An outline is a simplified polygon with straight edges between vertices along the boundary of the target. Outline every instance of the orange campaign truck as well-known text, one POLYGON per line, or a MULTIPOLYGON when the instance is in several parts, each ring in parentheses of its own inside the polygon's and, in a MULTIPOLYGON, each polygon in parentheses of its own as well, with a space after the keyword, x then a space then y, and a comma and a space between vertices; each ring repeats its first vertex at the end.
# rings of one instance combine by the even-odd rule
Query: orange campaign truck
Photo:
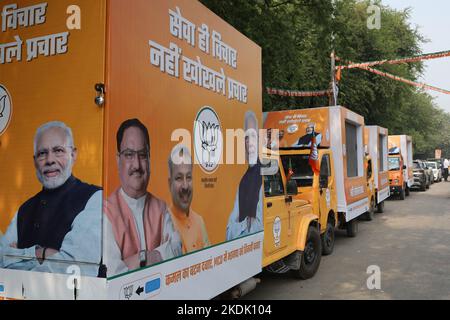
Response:
POLYGON ((413 156, 412 137, 405 135, 393 135, 388 137, 389 151, 388 161, 389 177, 389 182, 391 195, 398 195, 401 200, 404 200, 410 193, 410 189, 414 183, 413 168, 413 156))
MULTIPOLYGON (((190 0, 57 0, 6 0, 1 2, 0 63, 0 299, 211 299, 225 292, 238 296, 256 286, 255 276, 266 266, 274 270, 295 270, 299 278, 313 277, 319 267, 322 250, 317 203, 292 181, 286 178, 284 159, 259 157, 258 130, 262 128, 261 49, 198 2, 190 0)), ((321 208, 329 213, 322 228, 331 230, 337 222, 337 186, 348 189, 347 194, 339 193, 339 205, 349 221, 359 212, 354 203, 360 192, 357 185, 334 172, 333 156, 329 149, 324 157, 321 208)), ((352 173, 359 174, 359 157, 353 148, 362 118, 344 109, 330 109, 330 120, 319 124, 336 131, 333 121, 348 121, 352 173)))
POLYGON ((364 118, 346 108, 338 106, 309 109, 290 110, 264 113, 264 128, 271 131, 272 139, 271 148, 279 151, 284 174, 296 182, 298 189, 298 194, 295 198, 306 201, 313 206, 313 211, 319 218, 320 229, 322 240, 323 254, 329 254, 333 251, 334 243, 334 227, 346 228, 348 236, 355 237, 357 230, 357 218, 369 210, 369 202, 367 196, 367 185, 364 170, 364 148, 363 144, 364 128, 364 118), (318 167, 315 173, 310 162, 312 141, 314 137, 318 149, 312 153, 318 167), (273 139, 275 135, 279 139, 273 139))
POLYGON ((365 126, 364 138, 366 153, 370 159, 370 163, 368 165, 368 170, 373 180, 373 185, 369 185, 371 190, 369 200, 371 205, 368 213, 368 219, 372 220, 374 210, 376 206, 378 212, 381 213, 384 211, 384 202, 390 195, 388 161, 388 129, 377 126, 365 126))

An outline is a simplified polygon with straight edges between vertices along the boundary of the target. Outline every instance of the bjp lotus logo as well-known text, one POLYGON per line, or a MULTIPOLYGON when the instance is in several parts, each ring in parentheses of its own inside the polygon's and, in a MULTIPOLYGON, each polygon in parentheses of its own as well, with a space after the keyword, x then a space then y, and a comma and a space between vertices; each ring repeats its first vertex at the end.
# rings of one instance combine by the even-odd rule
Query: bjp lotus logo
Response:
POLYGON ((223 141, 221 128, 219 119, 215 111, 210 107, 206 106, 199 111, 194 124, 194 139, 196 159, 203 169, 208 173, 214 172, 218 165, 221 159, 223 141))
POLYGON ((7 90, 4 86, 0 84, 0 135, 2 135, 6 130, 10 122, 12 114, 12 105, 11 98, 8 91, 7 90))

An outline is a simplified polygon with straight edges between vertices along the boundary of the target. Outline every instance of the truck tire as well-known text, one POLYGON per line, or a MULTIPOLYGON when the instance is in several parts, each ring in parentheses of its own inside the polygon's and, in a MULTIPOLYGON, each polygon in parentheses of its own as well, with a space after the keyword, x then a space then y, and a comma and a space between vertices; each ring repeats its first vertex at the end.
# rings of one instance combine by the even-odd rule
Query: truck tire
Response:
POLYGON ((322 255, 326 256, 332 254, 333 250, 334 250, 335 238, 335 233, 333 224, 331 222, 327 222, 327 227, 325 231, 321 236, 322 251, 322 255))
POLYGON ((369 211, 367 211, 364 215, 366 221, 372 221, 374 217, 375 209, 375 201, 373 197, 370 202, 369 211))
POLYGON ((422 185, 421 186, 420 191, 423 191, 421 192, 426 191, 426 183, 422 185))
POLYGON ((355 218, 350 221, 346 223, 346 229, 348 238, 349 237, 356 237, 356 235, 358 231, 358 223, 356 218, 355 218))
POLYGON ((294 273, 297 278, 305 280, 313 277, 316 273, 320 264, 322 250, 321 246, 321 242, 320 235, 318 231, 314 226, 310 226, 308 230, 307 238, 304 251, 302 255, 301 262, 299 270, 294 271, 294 273))
POLYGON ((404 188, 402 189, 401 190, 399 196, 400 200, 405 200, 406 196, 405 194, 406 194, 405 188, 404 188))
POLYGON ((377 212, 380 213, 384 213, 384 201, 382 201, 382 202, 378 204, 377 208, 377 212))

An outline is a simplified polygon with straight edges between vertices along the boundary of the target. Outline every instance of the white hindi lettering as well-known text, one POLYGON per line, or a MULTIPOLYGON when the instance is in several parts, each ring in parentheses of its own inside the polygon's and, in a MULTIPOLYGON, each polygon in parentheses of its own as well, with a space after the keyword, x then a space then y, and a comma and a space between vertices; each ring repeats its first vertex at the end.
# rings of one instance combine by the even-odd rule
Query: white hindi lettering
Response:
POLYGON ((170 23, 170 33, 174 36, 181 40, 186 40, 190 45, 195 47, 195 37, 196 25, 191 22, 183 17, 182 18, 181 12, 179 7, 176 7, 176 11, 169 9, 170 23))
POLYGON ((236 69, 237 67, 237 51, 222 41, 222 37, 220 33, 213 31, 212 34, 212 51, 213 57, 215 57, 236 69))
POLYGON ((208 26, 206 24, 202 24, 202 26, 198 29, 199 35, 199 49, 204 52, 208 54, 209 54, 210 50, 210 35, 208 26))
POLYGON ((27 61, 30 61, 36 58, 40 55, 47 56, 52 56, 66 53, 68 50, 68 40, 69 32, 65 32, 61 33, 45 36, 39 37, 27 40, 27 61))
POLYGON ((161 72, 164 72, 170 75, 175 77, 179 77, 179 62, 181 53, 181 49, 176 44, 172 43, 170 45, 170 50, 164 47, 155 42, 150 40, 149 42, 150 48, 150 63, 155 66, 160 68, 161 72))
POLYGON ((12 62, 12 58, 15 57, 17 61, 21 61, 22 53, 22 41, 18 35, 14 37, 16 41, 17 42, 13 42, 4 44, 0 44, 0 64, 8 63, 12 62))
POLYGON ((27 27, 41 24, 45 23, 46 18, 45 17, 47 7, 47 3, 43 3, 39 4, 17 9, 17 4, 13 4, 4 6, 1 14, 2 18, 2 31, 5 32, 8 28, 15 29, 19 26, 27 27))
POLYGON ((186 57, 183 57, 183 76, 184 80, 190 83, 193 83, 208 90, 225 95, 226 95, 226 89, 225 84, 226 78, 223 68, 220 73, 203 65, 199 57, 197 57, 197 61, 190 59, 186 57))
POLYGON ((247 104, 248 90, 247 86, 239 82, 228 77, 228 99, 232 100, 234 99, 247 104))

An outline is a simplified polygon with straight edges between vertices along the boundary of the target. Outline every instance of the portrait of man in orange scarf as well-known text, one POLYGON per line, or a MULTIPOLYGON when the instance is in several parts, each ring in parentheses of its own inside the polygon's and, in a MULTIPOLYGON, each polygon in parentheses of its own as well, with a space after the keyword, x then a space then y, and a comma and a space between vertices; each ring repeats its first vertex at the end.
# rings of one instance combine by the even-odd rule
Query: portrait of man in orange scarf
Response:
POLYGON ((172 151, 168 161, 169 173, 169 178, 168 180, 172 198, 172 204, 168 210, 176 229, 180 234, 182 241, 182 248, 183 254, 199 250, 210 245, 206 228, 203 218, 192 209, 191 205, 193 198, 194 191, 193 184, 193 167, 191 154, 185 146, 177 145, 172 151))
POLYGON ((146 266, 181 255, 181 239, 173 224, 170 216, 167 212, 167 206, 165 202, 147 191, 150 178, 150 140, 147 128, 137 119, 131 119, 123 122, 117 131, 117 161, 121 186, 113 192, 105 202, 104 206, 105 220, 105 263, 108 269, 107 274, 111 276, 146 266))

